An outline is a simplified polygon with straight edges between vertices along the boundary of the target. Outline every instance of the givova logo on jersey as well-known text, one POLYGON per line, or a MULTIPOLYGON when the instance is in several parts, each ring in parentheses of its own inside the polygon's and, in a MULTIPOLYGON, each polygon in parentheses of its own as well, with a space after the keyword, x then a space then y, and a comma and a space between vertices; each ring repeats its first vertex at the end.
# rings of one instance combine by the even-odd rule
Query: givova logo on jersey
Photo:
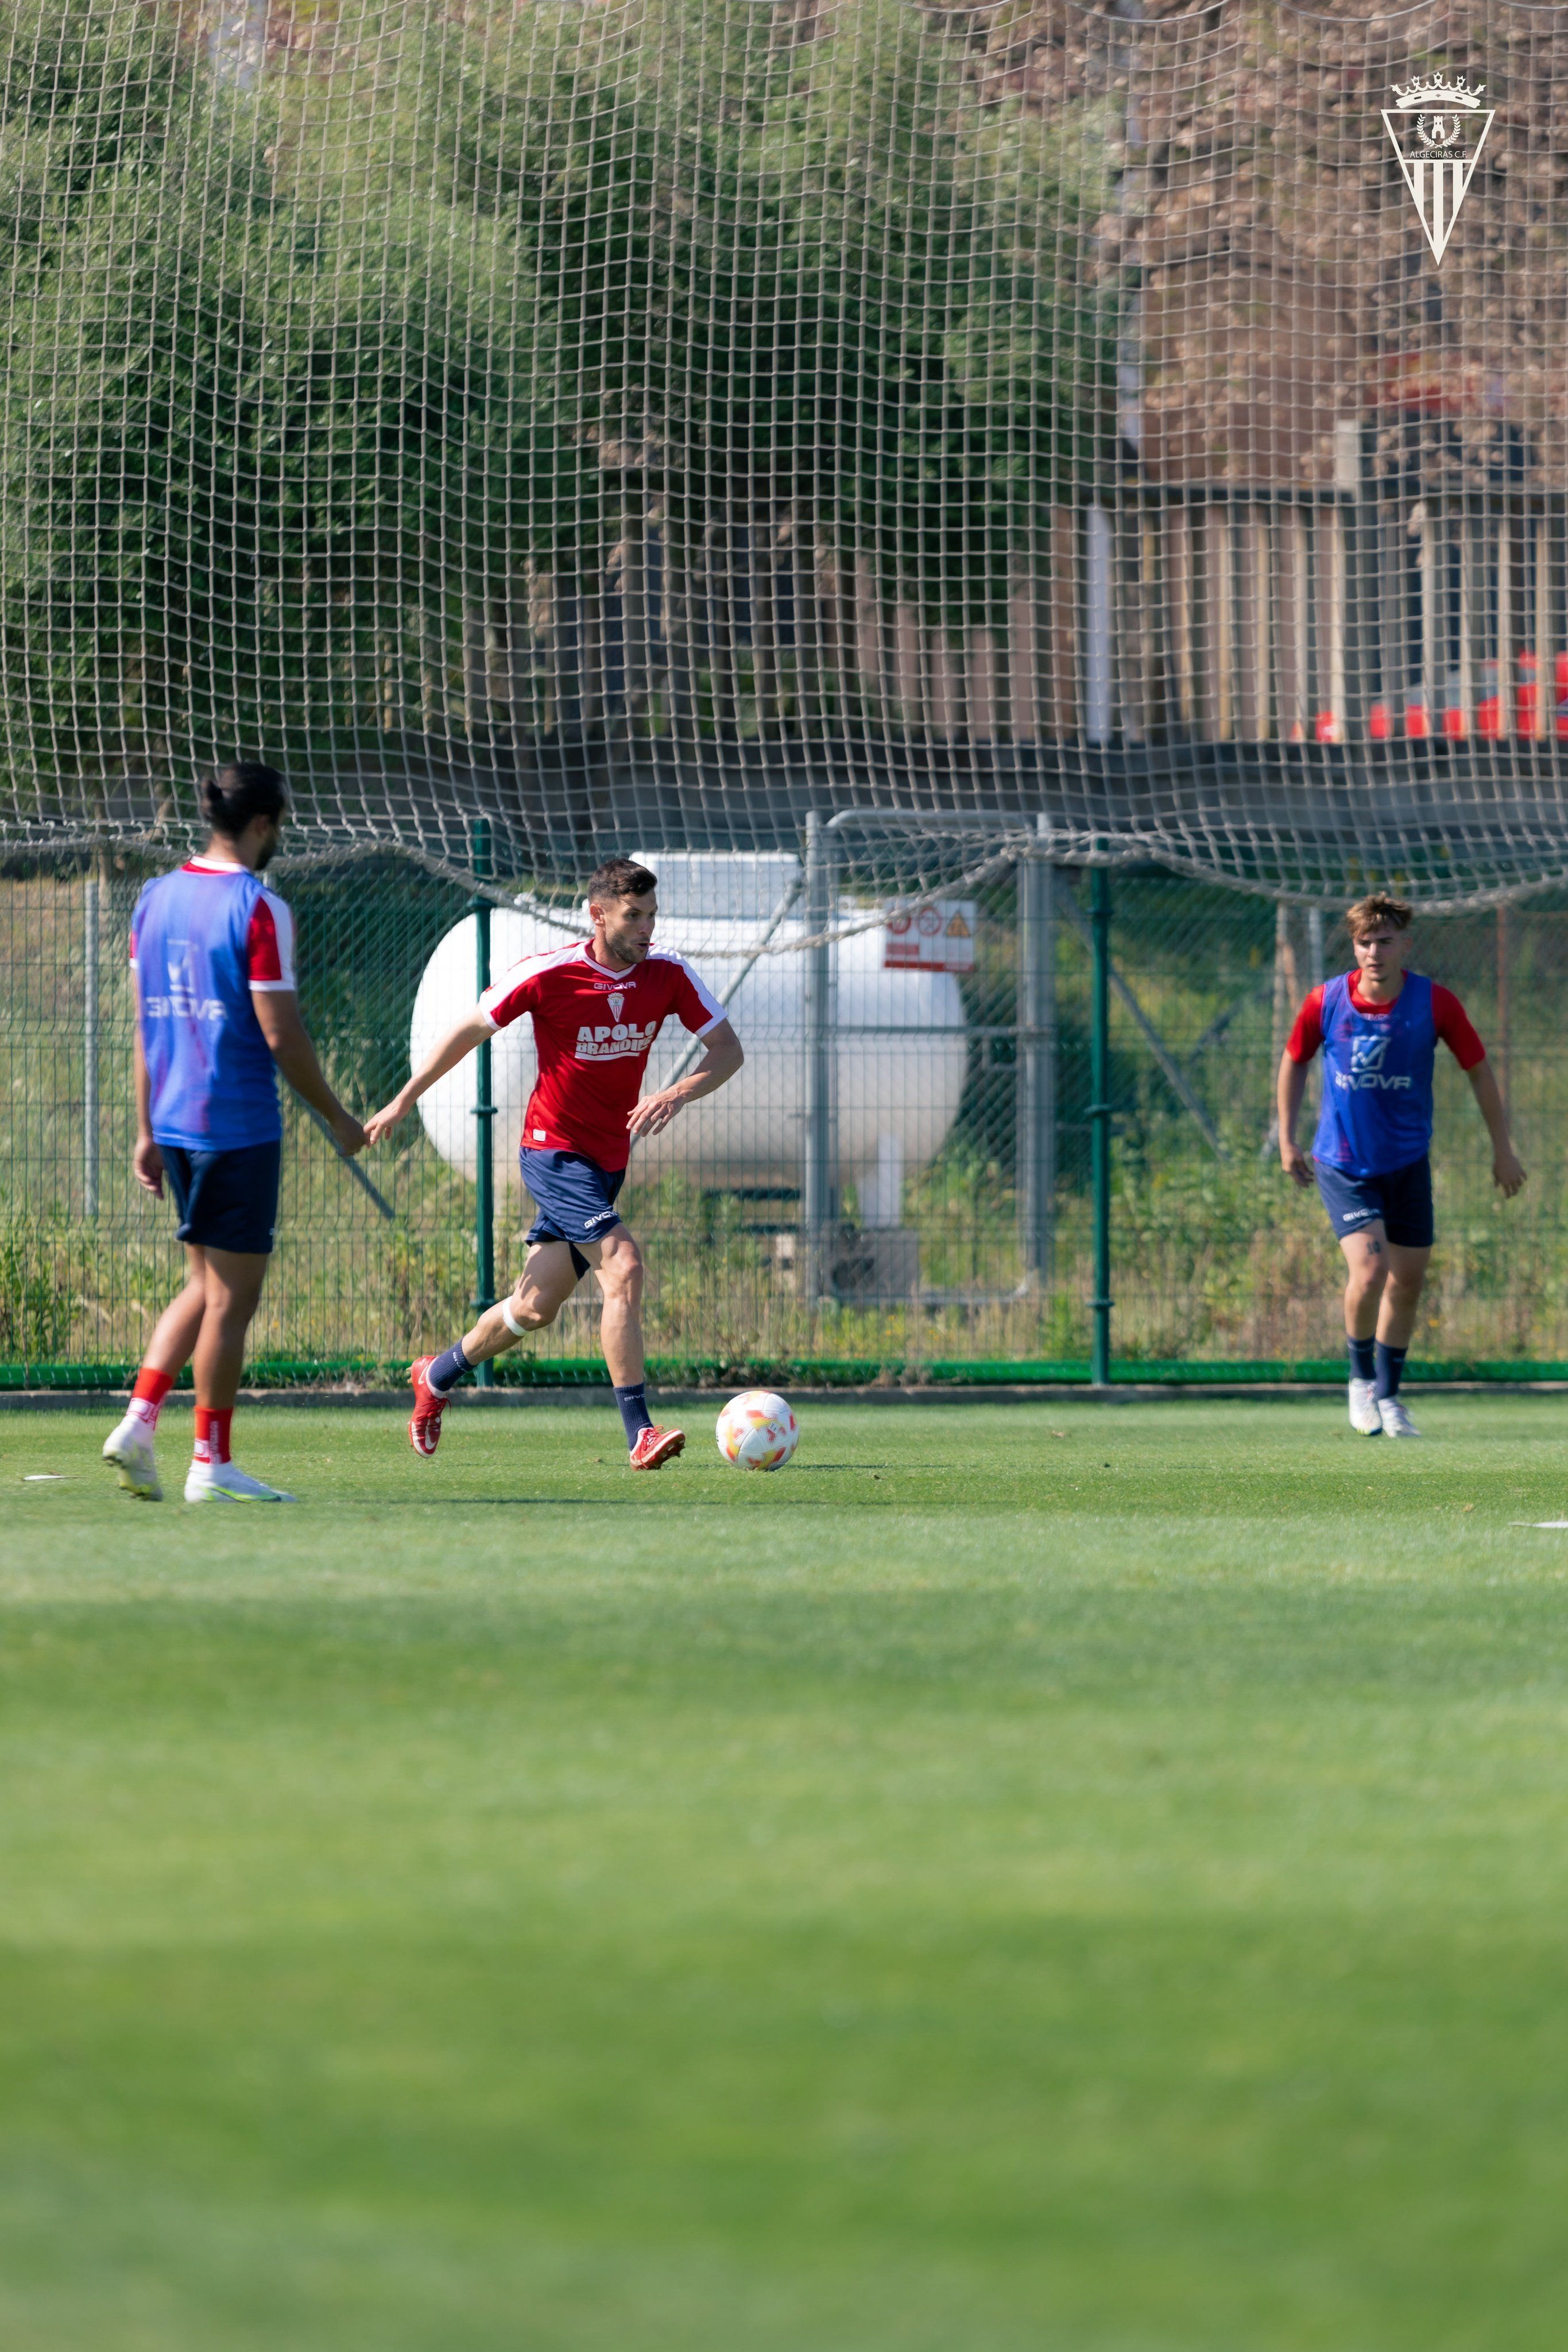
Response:
MULTIPOLYGON (((226 1010, 220 999, 200 997, 195 979, 193 958, 187 948, 184 953, 166 957, 169 993, 165 996, 151 995, 143 1001, 142 1011, 149 1019, 173 1018, 223 1022, 226 1010)), ((174 941, 176 949, 184 943, 174 941)))
POLYGON ((609 1024, 580 1024, 574 1055, 579 1060, 618 1058, 629 1055, 640 1055, 649 1048, 658 1033, 660 1022, 656 1019, 645 1024, 618 1021, 609 1024))
POLYGON ((1351 1068, 1349 1072, 1335 1071, 1335 1083, 1343 1090, 1408 1090, 1412 1082, 1409 1074, 1387 1074, 1383 1067, 1391 1040, 1389 1035, 1357 1032, 1351 1036, 1351 1068))

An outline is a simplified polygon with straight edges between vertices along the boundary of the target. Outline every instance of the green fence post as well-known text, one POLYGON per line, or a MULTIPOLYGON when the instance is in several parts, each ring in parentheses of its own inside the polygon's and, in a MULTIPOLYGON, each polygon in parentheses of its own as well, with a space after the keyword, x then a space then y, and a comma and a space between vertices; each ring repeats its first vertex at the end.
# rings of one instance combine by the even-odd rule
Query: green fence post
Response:
POLYGON ((1057 912, 1055 867, 1040 856, 1025 854, 1018 863, 1019 963, 1017 1016, 1019 1034, 1016 1157, 1020 1250, 1025 1274, 1042 1288, 1050 1283, 1054 1266, 1057 1033, 1055 956, 1057 912))
MULTIPOLYGON (((480 1316, 495 1304, 495 1270, 493 1123, 497 1114, 492 1097, 492 1046, 487 1041, 477 1047, 476 1102, 474 1115, 477 1123, 476 1227, 477 1294, 474 1304, 480 1316)), ((490 982, 490 901, 477 891, 468 903, 476 921, 476 992, 482 996, 490 982)), ((490 869, 488 822, 481 817, 474 821, 472 831, 472 867, 476 882, 488 879, 490 869)), ((476 1369, 476 1385, 488 1388, 495 1384, 492 1362, 486 1360, 476 1369)))
POLYGON ((1092 950, 1092 1172, 1093 1204, 1094 1295, 1092 1300, 1091 1381, 1098 1388, 1111 1384, 1111 1160, 1110 1043, 1109 1039, 1111 886, 1109 868, 1099 865, 1092 869, 1091 910, 1092 950))

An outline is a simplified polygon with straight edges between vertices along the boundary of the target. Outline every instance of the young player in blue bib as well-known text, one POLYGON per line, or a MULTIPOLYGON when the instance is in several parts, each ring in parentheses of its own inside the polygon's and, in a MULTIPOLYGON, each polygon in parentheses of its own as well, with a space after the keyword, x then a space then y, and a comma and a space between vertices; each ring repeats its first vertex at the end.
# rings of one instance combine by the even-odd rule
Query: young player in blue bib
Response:
POLYGON ((236 763, 203 781, 200 797, 213 833, 204 853, 143 888, 132 919, 130 952, 137 995, 135 1177, 149 1193, 172 1192, 188 1264, 187 1284, 157 1323, 125 1417, 102 1449, 131 1494, 160 1499, 153 1444, 160 1408, 185 1361, 194 1360, 196 1448, 184 1489, 185 1501, 286 1501, 291 1498, 239 1470, 230 1458, 230 1430, 248 1328, 259 1301, 274 1236, 283 1134, 277 1070, 328 1120, 345 1156, 363 1149, 364 1132, 327 1084, 296 1005, 290 910, 260 879, 277 846, 287 801, 282 777, 261 763, 236 763))
POLYGON ((1436 1046, 1446 1043, 1468 1075, 1493 1144, 1493 1181, 1510 1199, 1526 1180, 1511 1144, 1503 1101, 1481 1042, 1455 994, 1406 967, 1413 910, 1403 901, 1378 893, 1354 905, 1345 915, 1358 968, 1313 989, 1300 1010, 1277 1078, 1280 1145, 1284 1170, 1303 1187, 1315 1181, 1349 1266, 1344 1299, 1351 1423, 1361 1433, 1411 1437, 1418 1433, 1397 1393, 1435 1237, 1429 1158, 1436 1046), (1310 1163, 1294 1139, 1310 1064, 1321 1046, 1324 1059, 1322 1108, 1310 1163))

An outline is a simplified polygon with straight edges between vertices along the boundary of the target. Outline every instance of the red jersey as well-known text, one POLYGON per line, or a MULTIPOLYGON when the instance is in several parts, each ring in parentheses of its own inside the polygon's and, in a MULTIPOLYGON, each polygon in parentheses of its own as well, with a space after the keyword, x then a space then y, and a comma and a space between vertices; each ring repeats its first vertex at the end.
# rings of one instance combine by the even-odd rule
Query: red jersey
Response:
POLYGON ((532 1015, 539 1073, 525 1115, 522 1148, 566 1150, 590 1158, 609 1173, 624 1169, 631 1154, 626 1121, 640 1094, 647 1057, 665 1018, 674 1013, 688 1031, 704 1036, 727 1017, 724 1008, 683 958, 655 948, 632 970, 615 973, 599 963, 587 941, 519 961, 489 987, 480 999, 480 1011, 496 1030, 508 1025, 525 1013, 532 1015))
MULTIPOLYGON (((1432 1013, 1438 1039, 1448 1046, 1462 1069, 1469 1072, 1485 1059, 1485 1047, 1457 995, 1434 982, 1431 985, 1432 1013)), ((1322 1017, 1325 983, 1318 985, 1305 998, 1287 1041, 1286 1053, 1296 1063, 1310 1063, 1323 1043, 1322 1017)), ((1370 1019, 1391 1013, 1397 998, 1384 1005, 1364 1002, 1359 992, 1360 970, 1348 976, 1349 1000, 1355 1012, 1370 1019)))

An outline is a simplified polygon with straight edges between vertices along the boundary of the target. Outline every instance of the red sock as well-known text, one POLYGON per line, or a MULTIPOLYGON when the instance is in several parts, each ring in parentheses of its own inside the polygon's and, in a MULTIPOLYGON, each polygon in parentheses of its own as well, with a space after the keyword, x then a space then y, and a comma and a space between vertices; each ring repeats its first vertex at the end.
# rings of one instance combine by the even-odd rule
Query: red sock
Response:
POLYGON ((162 1371, 144 1367, 139 1372, 132 1392, 129 1412, 152 1430, 156 1430, 161 1405, 173 1386, 173 1377, 162 1371))
POLYGON ((226 1465, 231 1459, 230 1446, 233 1408, 219 1410, 198 1406, 195 1411, 195 1432, 193 1460, 226 1465))

